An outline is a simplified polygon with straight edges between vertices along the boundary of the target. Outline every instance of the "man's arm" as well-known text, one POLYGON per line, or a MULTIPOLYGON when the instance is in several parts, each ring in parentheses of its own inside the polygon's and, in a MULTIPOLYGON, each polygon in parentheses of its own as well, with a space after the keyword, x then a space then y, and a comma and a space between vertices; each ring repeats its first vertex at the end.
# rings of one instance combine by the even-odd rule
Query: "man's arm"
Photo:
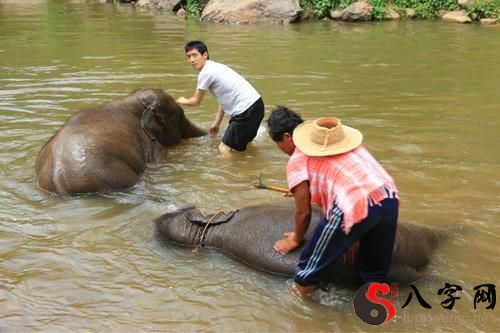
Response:
POLYGON ((217 135, 219 131, 220 125, 224 116, 224 111, 220 105, 219 104, 217 113, 213 123, 212 124, 209 130, 209 134, 212 136, 216 136, 217 135))
POLYGON ((311 208, 309 186, 308 181, 303 181, 290 190, 294 193, 295 203, 295 232, 285 232, 285 238, 275 243, 274 248, 276 251, 284 255, 296 248, 300 245, 307 230, 311 219, 311 208))
POLYGON ((179 104, 191 106, 196 106, 200 105, 200 104, 203 99, 205 92, 204 90, 198 89, 197 89, 191 98, 179 97, 175 101, 179 104))

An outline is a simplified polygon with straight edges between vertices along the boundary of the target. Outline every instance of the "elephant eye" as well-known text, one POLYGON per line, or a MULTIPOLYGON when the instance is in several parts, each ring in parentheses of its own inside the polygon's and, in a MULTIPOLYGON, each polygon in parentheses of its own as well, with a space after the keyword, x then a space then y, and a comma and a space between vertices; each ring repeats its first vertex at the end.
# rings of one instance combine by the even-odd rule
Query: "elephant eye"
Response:
POLYGON ((164 125, 165 123, 164 119, 161 117, 157 115, 155 115, 155 117, 157 121, 160 125, 164 125))

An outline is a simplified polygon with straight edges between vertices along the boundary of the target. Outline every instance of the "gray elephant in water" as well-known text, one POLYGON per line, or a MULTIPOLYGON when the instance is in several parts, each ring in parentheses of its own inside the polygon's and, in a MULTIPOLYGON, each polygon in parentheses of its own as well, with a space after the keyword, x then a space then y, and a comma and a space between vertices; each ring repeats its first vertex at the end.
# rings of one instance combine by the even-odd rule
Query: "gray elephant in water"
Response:
MULTIPOLYGON (((220 251, 248 265, 260 270, 275 274, 292 277, 296 268, 303 245, 294 251, 284 256, 274 251, 273 244, 283 237, 284 232, 294 229, 294 205, 287 201, 248 207, 227 213, 220 213, 204 216, 194 206, 187 207, 163 215, 154 220, 156 237, 161 241, 188 247, 197 247, 202 246, 220 251)), ((421 278, 433 252, 439 243, 449 232, 415 224, 399 222, 398 225, 392 263, 388 278, 393 282, 408 284, 421 278)), ((347 285, 354 285, 360 282, 356 267, 356 253, 359 246, 355 245, 334 264, 322 280, 322 284, 333 283, 347 285)), ((313 213, 306 237, 310 238, 320 218, 320 209, 313 209, 313 213)))
POLYGON ((42 189, 59 194, 68 194, 98 192, 123 189, 133 186, 145 170, 147 163, 158 162, 163 148, 178 143, 184 138, 203 136, 207 133, 193 124, 187 119, 182 108, 177 104, 173 98, 160 89, 138 89, 128 97, 102 105, 92 109, 81 111, 75 114, 51 137, 38 154, 35 167, 39 185, 42 189))

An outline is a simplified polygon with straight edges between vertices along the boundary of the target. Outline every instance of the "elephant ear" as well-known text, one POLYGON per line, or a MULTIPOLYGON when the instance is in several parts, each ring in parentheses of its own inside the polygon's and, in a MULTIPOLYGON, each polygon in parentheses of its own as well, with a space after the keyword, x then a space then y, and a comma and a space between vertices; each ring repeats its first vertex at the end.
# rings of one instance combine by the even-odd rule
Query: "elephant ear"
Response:
POLYGON ((225 223, 231 220, 237 211, 231 211, 227 213, 221 212, 223 211, 217 213, 213 215, 205 216, 201 214, 199 210, 193 210, 185 213, 185 217, 189 222, 203 226, 207 224, 213 225, 225 223))

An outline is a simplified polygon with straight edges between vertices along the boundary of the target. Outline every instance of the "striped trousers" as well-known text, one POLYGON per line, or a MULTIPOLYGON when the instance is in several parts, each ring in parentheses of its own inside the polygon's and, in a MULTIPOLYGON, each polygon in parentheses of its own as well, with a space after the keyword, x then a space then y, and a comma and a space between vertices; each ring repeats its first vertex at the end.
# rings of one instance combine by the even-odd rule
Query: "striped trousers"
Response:
POLYGON ((359 250, 357 260, 360 272, 360 277, 363 283, 374 282, 387 283, 387 275, 391 263, 396 231, 398 212, 398 199, 388 198, 381 202, 381 205, 369 205, 367 218, 353 226, 348 236, 343 232, 341 225, 343 218, 343 213, 336 205, 333 209, 329 220, 323 218, 316 228, 312 237, 306 244, 302 252, 298 266, 295 273, 294 281, 302 286, 319 285, 322 274, 328 271, 329 267, 359 239, 359 250))

